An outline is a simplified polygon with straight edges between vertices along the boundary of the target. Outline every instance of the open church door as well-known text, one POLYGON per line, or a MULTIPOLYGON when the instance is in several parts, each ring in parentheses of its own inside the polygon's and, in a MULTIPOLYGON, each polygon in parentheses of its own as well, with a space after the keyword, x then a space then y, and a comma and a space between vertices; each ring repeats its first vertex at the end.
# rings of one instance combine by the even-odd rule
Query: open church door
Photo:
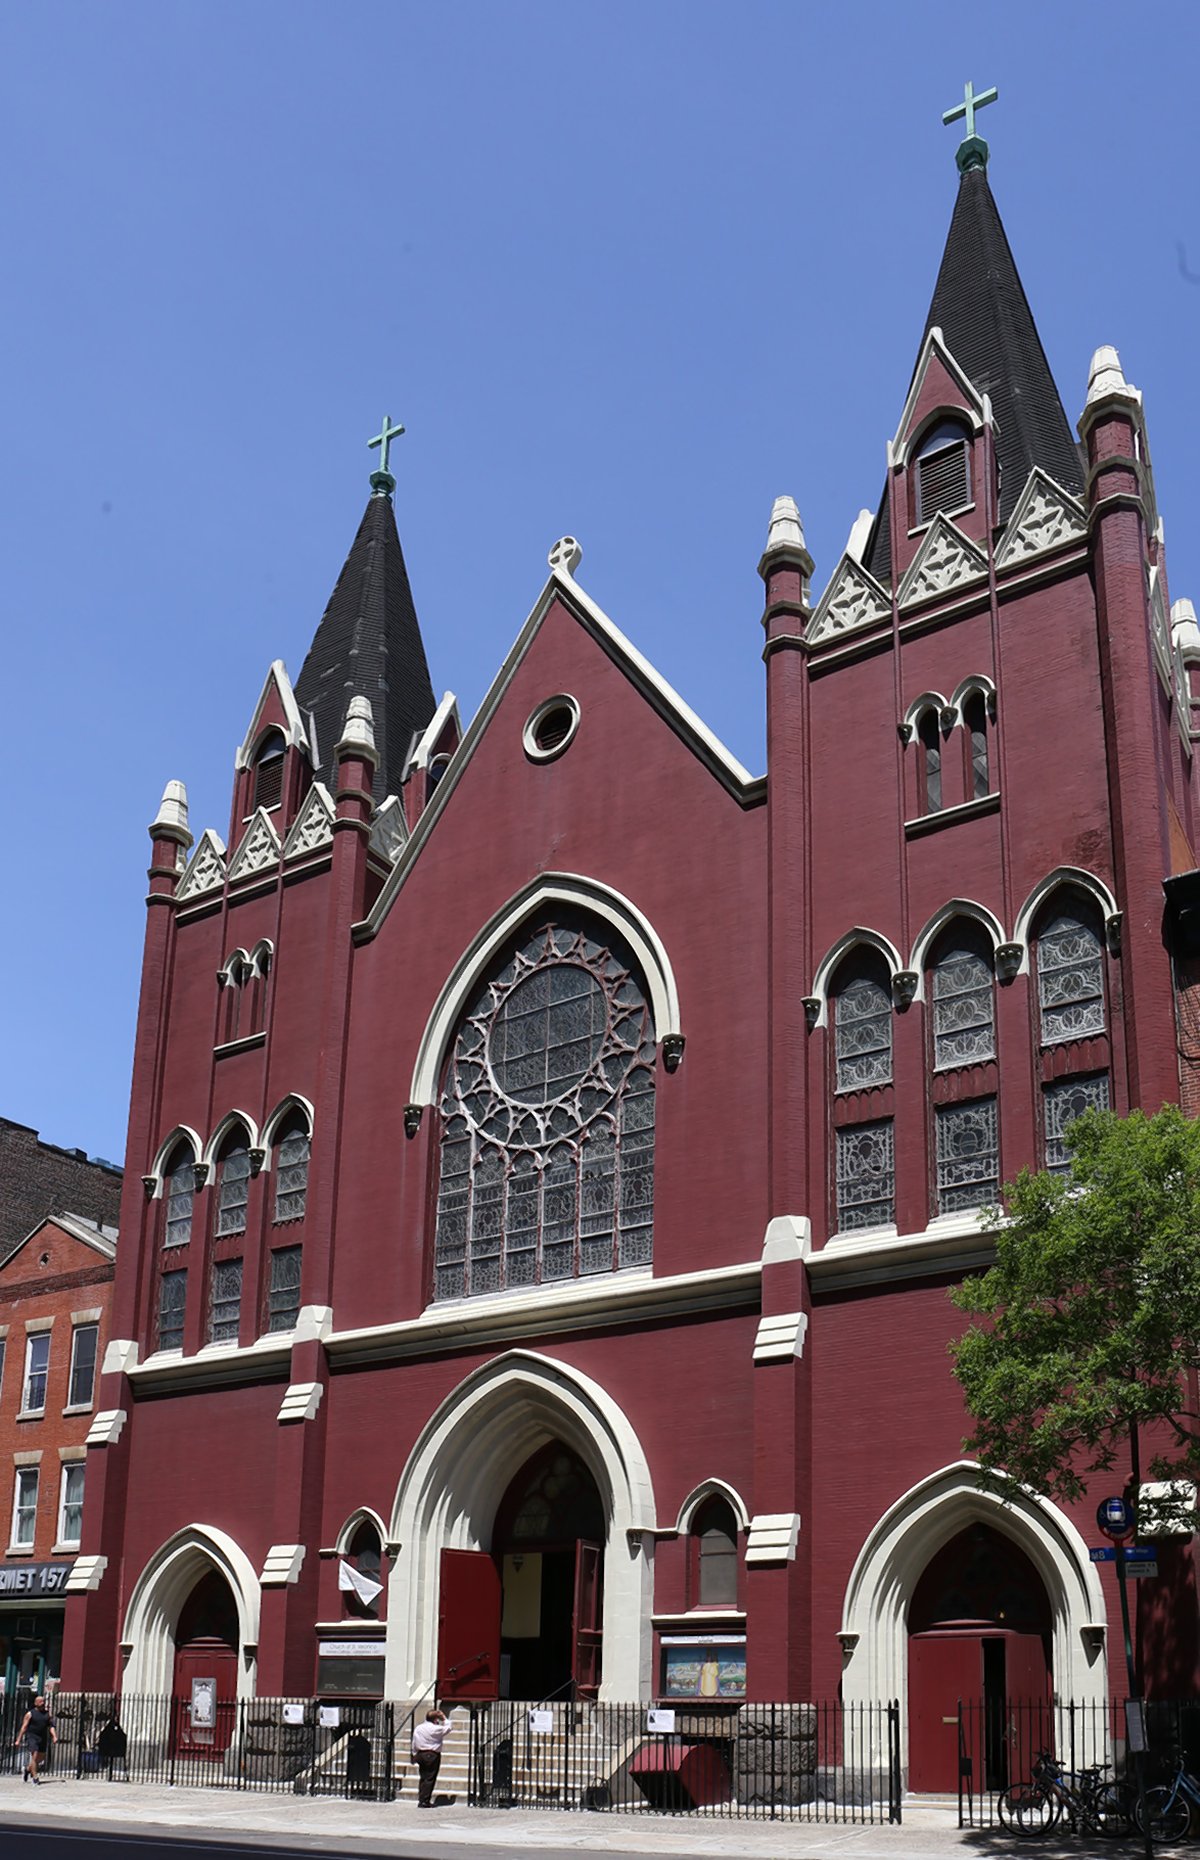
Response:
POLYGON ((440 1571, 437 1692, 442 1699, 496 1700, 499 1695, 501 1608, 501 1576, 495 1562, 488 1552, 442 1549, 440 1571))
POLYGON ((580 1540, 576 1546, 574 1614, 574 1678, 577 1696, 594 1699, 598 1691, 601 1675, 602 1619, 602 1552, 600 1546, 580 1540))

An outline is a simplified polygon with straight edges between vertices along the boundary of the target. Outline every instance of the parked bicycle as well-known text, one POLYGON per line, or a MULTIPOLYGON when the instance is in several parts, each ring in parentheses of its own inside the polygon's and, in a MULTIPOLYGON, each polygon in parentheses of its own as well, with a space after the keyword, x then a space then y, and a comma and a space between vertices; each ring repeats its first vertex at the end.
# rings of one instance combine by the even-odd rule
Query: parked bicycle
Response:
MULTIPOLYGON (((1200 1785, 1187 1769, 1183 1759, 1179 1756, 1175 1775, 1170 1783, 1149 1788, 1146 1792, 1146 1820, 1152 1841, 1157 1844, 1171 1844, 1185 1839, 1190 1831, 1192 1806, 1200 1807, 1200 1785)), ((1137 1820, 1139 1828, 1143 1825, 1139 1813, 1137 1820)))
POLYGON ((1129 1786, 1104 1775, 1110 1765, 1091 1765, 1070 1775, 1050 1752, 1040 1751, 1034 1761, 1032 1780, 1010 1786, 997 1800, 1001 1823, 1014 1833, 1030 1837, 1043 1837, 1064 1819, 1072 1832, 1115 1838, 1129 1834, 1135 1824, 1136 1792, 1129 1786))

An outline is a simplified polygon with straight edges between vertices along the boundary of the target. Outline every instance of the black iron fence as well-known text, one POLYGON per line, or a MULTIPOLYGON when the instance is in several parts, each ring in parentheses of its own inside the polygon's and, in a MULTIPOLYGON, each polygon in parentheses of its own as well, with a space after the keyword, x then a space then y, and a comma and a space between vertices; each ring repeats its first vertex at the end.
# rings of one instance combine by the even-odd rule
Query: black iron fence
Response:
MULTIPOLYGON (((1069 1775, 1098 1764, 1116 1779, 1132 1780, 1127 1705, 1122 1699, 1099 1702, 1050 1701, 994 1697, 958 1703, 958 1794, 960 1827, 986 1828, 999 1825, 996 1800, 1010 1785, 1030 1780, 1038 1752, 1048 1751, 1060 1761, 1069 1775)), ((1144 1706, 1147 1782, 1168 1780, 1181 1753, 1194 1771, 1200 1760, 1200 1701, 1148 1701, 1144 1706)))
POLYGON ((640 1704, 562 1702, 536 1707, 504 1700, 471 1708, 468 1801, 479 1806, 678 1814, 693 1812, 738 1819, 877 1822, 901 1820, 899 1705, 699 1705, 660 1710, 640 1704))

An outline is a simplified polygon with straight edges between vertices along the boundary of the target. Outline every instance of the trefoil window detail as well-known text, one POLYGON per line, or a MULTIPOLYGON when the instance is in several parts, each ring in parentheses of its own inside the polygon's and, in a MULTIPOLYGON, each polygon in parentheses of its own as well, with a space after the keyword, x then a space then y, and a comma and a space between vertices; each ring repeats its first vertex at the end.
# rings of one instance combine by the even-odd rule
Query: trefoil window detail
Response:
POLYGON ((556 923, 542 925, 477 989, 456 1040, 442 1096, 443 1134, 435 1248, 434 1297, 441 1300, 557 1281, 649 1263, 652 1253, 655 1040, 648 1005, 627 958, 585 930, 556 923))
POLYGON ((835 996, 834 1020, 837 1092, 851 1091, 890 1082, 892 1078, 892 1005, 889 991, 878 981, 865 976, 848 982, 835 996))
POLYGON ((1087 1037, 1105 1032, 1103 969, 1103 947, 1099 935, 1089 922, 1069 911, 1063 911, 1047 923, 1037 938, 1037 965, 1042 1044, 1048 1044, 1087 1037))
POLYGON ((843 1232, 889 1224, 894 1221, 895 1185, 894 1130, 892 1119, 837 1129, 836 1135, 836 1193, 838 1230, 843 1232))
POLYGON ((1065 1175, 1070 1173, 1071 1158, 1065 1142, 1066 1133, 1072 1123, 1089 1109, 1107 1111, 1110 1107, 1109 1079, 1107 1073, 1085 1078, 1060 1080, 1043 1087, 1045 1146, 1045 1166, 1051 1173, 1065 1175))
POLYGON ((990 963, 978 952, 960 945, 949 947, 940 954, 933 968, 933 1011, 935 1068, 939 1070, 978 1063, 995 1057, 993 977, 990 963))
POLYGON ((937 1198, 939 1214, 978 1209, 995 1204, 999 1198, 999 1159, 997 1101, 994 1096, 966 1103, 938 1106, 935 1113, 936 1140, 937 1198))

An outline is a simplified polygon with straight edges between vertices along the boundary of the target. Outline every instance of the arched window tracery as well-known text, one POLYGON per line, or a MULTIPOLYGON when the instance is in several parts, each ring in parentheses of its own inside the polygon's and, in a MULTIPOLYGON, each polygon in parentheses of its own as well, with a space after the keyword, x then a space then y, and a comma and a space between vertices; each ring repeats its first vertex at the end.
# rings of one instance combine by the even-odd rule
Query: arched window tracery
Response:
POLYGON ((1044 1045, 1102 1034, 1106 1029, 1103 967, 1104 945, 1092 914, 1082 902, 1068 896, 1037 932, 1036 947, 1041 1039, 1044 1045))
POLYGON ((936 1070, 975 1064, 995 1057, 994 998, 992 962, 983 954, 981 942, 958 928, 942 946, 932 968, 934 1061, 936 1070))
POLYGON ((604 943, 584 925, 542 922, 478 988, 460 1026, 442 1091, 443 1126, 434 1267, 434 1297, 440 1300, 568 1279, 650 1262, 652 1245, 655 1044, 648 1004, 630 960, 607 931, 604 943))
POLYGON ((163 1189, 162 1244, 167 1247, 187 1245, 191 1238, 195 1188, 195 1159, 189 1145, 181 1140, 172 1152, 163 1175, 163 1189))

